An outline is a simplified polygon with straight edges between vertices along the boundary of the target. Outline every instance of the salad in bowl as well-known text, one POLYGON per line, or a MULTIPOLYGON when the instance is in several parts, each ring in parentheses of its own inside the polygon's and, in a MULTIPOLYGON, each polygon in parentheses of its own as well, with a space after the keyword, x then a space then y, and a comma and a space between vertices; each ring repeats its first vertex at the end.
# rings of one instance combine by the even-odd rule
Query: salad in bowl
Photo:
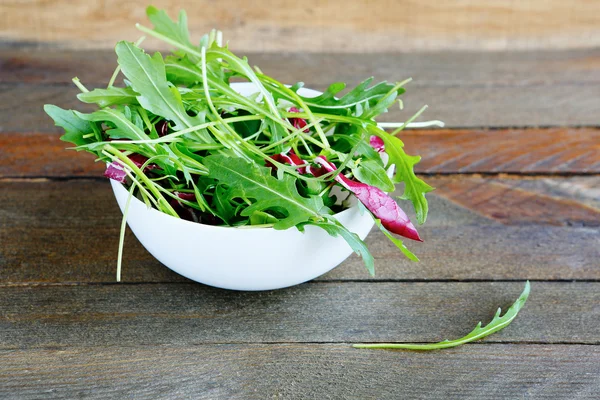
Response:
POLYGON ((196 281, 228 289, 259 290, 289 286, 317 277, 338 265, 354 251, 360 255, 369 273, 375 274, 375 262, 363 239, 374 224, 409 260, 418 260, 403 241, 422 241, 416 226, 426 221, 428 210, 426 194, 433 189, 413 172, 420 157, 406 154, 398 134, 418 117, 425 107, 402 123, 381 125, 375 119, 398 104, 408 81, 373 83, 372 77, 347 90, 345 83, 333 83, 322 93, 302 87, 304 83, 285 84, 251 66, 246 58, 238 57, 222 44, 221 32, 212 31, 195 44, 189 37, 186 14, 182 10, 177 21, 172 21, 165 12, 150 6, 146 11, 154 29, 137 25, 144 34, 158 38, 175 49, 168 55, 146 53, 140 46, 144 38, 135 43, 123 41, 116 44, 117 66, 106 87, 90 89, 75 77, 79 100, 99 107, 90 114, 46 104, 45 111, 66 133, 60 138, 75 145, 74 150, 91 152, 106 165, 105 177, 110 178, 123 218, 117 272, 120 281, 122 250, 126 220, 142 244, 166 266, 196 281), (416 221, 411 221, 403 209, 409 204, 415 209, 416 221), (402 195, 395 199, 391 193, 402 184, 402 195), (114 85, 122 73, 123 85, 114 85))

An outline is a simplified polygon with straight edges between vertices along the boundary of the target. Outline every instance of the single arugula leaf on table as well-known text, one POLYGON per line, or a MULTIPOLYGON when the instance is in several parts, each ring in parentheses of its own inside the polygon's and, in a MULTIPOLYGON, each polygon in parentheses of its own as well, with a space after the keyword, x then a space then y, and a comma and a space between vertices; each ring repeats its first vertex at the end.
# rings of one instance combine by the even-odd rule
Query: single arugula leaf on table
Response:
POLYGON ((470 333, 460 339, 452 340, 446 340, 436 343, 410 344, 412 343, 388 343, 366 344, 356 344, 352 346, 356 348, 381 349, 395 349, 418 350, 435 350, 456 347, 466 343, 472 342, 483 338, 501 330, 508 326, 516 317, 527 301, 530 291, 530 284, 527 280, 524 290, 519 297, 503 316, 500 316, 501 310, 499 307, 491 322, 484 327, 480 321, 477 325, 470 333))

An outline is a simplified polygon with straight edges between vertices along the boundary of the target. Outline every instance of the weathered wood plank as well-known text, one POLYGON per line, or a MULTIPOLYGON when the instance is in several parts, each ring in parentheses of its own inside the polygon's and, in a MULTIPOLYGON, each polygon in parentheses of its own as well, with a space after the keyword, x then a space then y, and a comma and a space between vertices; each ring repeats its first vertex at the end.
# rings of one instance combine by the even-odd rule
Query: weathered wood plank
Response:
MULTIPOLYGON (((83 347, 93 346, 182 345, 217 343, 342 342, 437 341, 465 336, 479 321, 490 321, 499 306, 506 308, 515 300, 523 287, 523 282, 417 283, 393 282, 334 282, 330 283, 310 283, 283 290, 264 292, 244 292, 226 291, 195 284, 167 284, 0 287, 3 302, 0 306, 0 349, 56 346, 83 347)), ((600 283, 570 282, 533 282, 529 301, 511 326, 489 338, 493 342, 575 343, 600 344, 600 307, 600 283)))
MULTIPOLYGON (((443 198, 444 193, 441 189, 438 195, 430 195, 431 209, 427 224, 419 229, 426 243, 407 243, 422 260, 418 263, 408 262, 395 247, 376 230, 366 240, 376 260, 377 280, 399 279, 600 279, 600 239, 593 209, 586 209, 584 205, 599 206, 583 196, 577 206, 588 211, 583 220, 569 220, 569 215, 558 214, 552 222, 546 214, 538 214, 540 223, 535 223, 535 214, 529 215, 528 225, 505 225, 459 206, 443 198), (558 221, 565 226, 550 226, 558 221)), ((0 243, 0 282, 114 282, 116 257, 121 216, 107 181, 80 180, 57 182, 24 180, 0 182, 0 243)), ((132 235, 128 233, 125 244, 123 279, 127 282, 167 282, 184 280, 157 262, 132 235)), ((564 185, 564 190, 574 190, 567 184, 574 179, 577 187, 598 187, 598 178, 569 178, 565 179, 545 179, 546 185, 530 189, 544 198, 555 196, 557 204, 562 204, 560 195, 554 195, 558 185, 564 185)), ((360 259, 354 255, 339 267, 319 279, 370 279, 360 259)), ((523 215, 538 208, 536 201, 529 201, 524 208, 514 207, 507 211, 500 208, 504 216, 523 215)), ((468 182, 482 182, 479 178, 464 179, 468 182)), ((443 186, 444 179, 436 179, 436 185, 443 186)), ((593 192, 577 189, 592 196, 593 192)))
POLYGON ((346 345, 213 345, 178 347, 167 346, 147 347, 81 348, 0 351, 0 398, 36 399, 50 396, 57 399, 82 397, 95 399, 132 397, 136 398, 253 399, 277 398, 288 399, 446 399, 452 398, 471 399, 485 398, 504 399, 526 398, 547 399, 590 399, 595 397, 600 389, 600 351, 598 347, 549 345, 488 345, 476 344, 442 352, 403 352, 355 350, 346 345))
POLYGON ((3 133, 0 137, 0 177, 16 178, 21 177, 58 177, 62 178, 73 177, 101 177, 106 167, 101 163, 95 163, 95 156, 85 152, 68 151, 65 149, 74 145, 59 140, 60 134, 21 133, 17 134, 3 133))
MULTIPOLYGON (((501 180, 481 178, 430 178, 430 182, 437 190, 437 194, 458 204, 468 209, 505 224, 516 225, 526 225, 530 223, 542 223, 554 225, 569 225, 600 226, 600 208, 585 204, 573 199, 558 198, 535 190, 528 190, 520 184, 520 180, 501 180)), ((593 179, 599 184, 600 179, 593 179)))
MULTIPOLYGON (((509 1, 499 4, 493 0, 439 1, 433 6, 421 2, 382 0, 375 3, 363 1, 349 3, 342 0, 326 1, 309 0, 300 4, 291 1, 275 4, 268 1, 247 2, 239 0, 225 2, 157 0, 156 6, 168 9, 173 18, 181 7, 186 9, 194 43, 203 34, 214 28, 222 29, 234 48, 281 52, 291 50, 313 52, 354 52, 399 51, 431 49, 519 49, 587 47, 592 48, 600 45, 600 31, 598 27, 600 8, 596 2, 583 0, 567 2, 552 0, 509 1), (344 18, 339 18, 340 10, 344 10, 344 18)), ((50 3, 40 0, 32 1, 24 5, 18 1, 5 0, 0 6, 0 35, 4 40, 46 42, 74 48, 112 48, 118 40, 134 40, 141 35, 133 26, 137 21, 149 25, 145 16, 145 2, 124 3, 114 0, 109 0, 97 5, 82 0, 74 1, 61 0, 50 3)))
MULTIPOLYGON (((359 53, 350 54, 330 53, 319 54, 300 52, 288 52, 275 54, 251 52, 242 54, 247 55, 251 65, 257 65, 266 73, 286 83, 301 81, 321 87, 340 81, 354 84, 372 75, 378 80, 398 81, 410 77, 415 80, 406 87, 416 90, 423 85, 460 87, 497 86, 515 86, 526 87, 549 83, 560 85, 570 83, 579 85, 600 83, 600 48, 580 50, 538 51, 523 52, 517 51, 488 52, 450 51, 369 54, 359 53)), ((76 75, 86 84, 99 87, 106 85, 116 66, 116 56, 113 50, 85 50, 21 48, 0 48, 0 82, 6 83, 71 84, 71 79, 76 75)))
POLYGON ((406 130, 400 134, 408 152, 421 155, 423 160, 417 165, 417 170, 422 173, 535 173, 539 174, 566 173, 596 173, 600 171, 600 130, 593 128, 561 128, 539 129, 470 130, 406 130))
MULTIPOLYGON (((304 81, 307 86, 322 90, 331 82, 342 81, 354 84, 369 76, 392 81, 411 76, 416 80, 408 86, 409 91, 405 96, 406 111, 395 110, 384 116, 382 120, 404 120, 424 104, 432 106, 425 117, 443 119, 450 127, 475 126, 598 125, 598 103, 593 101, 600 93, 599 53, 596 49, 584 51, 517 53, 466 53, 454 52, 422 54, 379 54, 376 61, 365 55, 331 55, 292 53, 280 55, 251 54, 251 62, 260 66, 266 72, 285 82, 304 81)), ((53 102, 65 107, 91 109, 74 99, 77 91, 69 82, 77 74, 89 87, 106 84, 115 66, 115 56, 110 52, 36 51, 4 49, 0 54, 0 93, 5 98, 19 98, 20 102, 6 102, 0 109, 0 131, 31 132, 57 132, 40 108, 44 103, 53 102), (28 118, 23 118, 21 110, 28 110, 28 118)))
MULTIPOLYGON (((589 174, 600 173, 600 130, 591 128, 574 129, 570 128, 533 129, 472 130, 406 130, 400 136, 404 142, 408 153, 421 155, 422 159, 416 166, 416 172, 423 173, 532 173, 539 174, 568 173, 589 174)), ((104 169, 103 164, 93 163, 94 157, 83 152, 64 151, 71 144, 59 141, 60 134, 34 133, 6 133, 0 134, 0 177, 18 178, 23 177, 100 177, 104 169)))
MULTIPOLYGON (((543 83, 529 87, 508 86, 504 87, 423 86, 415 87, 404 96, 404 110, 394 108, 380 118, 380 122, 392 122, 405 121, 427 103, 430 107, 420 120, 437 119, 444 121, 447 127, 525 127, 548 126, 600 126, 600 103, 596 101, 600 94, 600 84, 581 85, 568 83, 563 85, 543 83)), ((90 111, 94 107, 79 103, 76 97, 77 89, 69 86, 1 83, 0 94, 3 98, 18 98, 19 102, 5 102, 0 105, 0 132, 60 132, 43 110, 43 105, 48 103, 83 111, 90 111), (26 119, 23 114, 23 110, 27 110, 26 119)), ((312 85, 309 79, 306 86, 323 91, 327 86, 312 85)))

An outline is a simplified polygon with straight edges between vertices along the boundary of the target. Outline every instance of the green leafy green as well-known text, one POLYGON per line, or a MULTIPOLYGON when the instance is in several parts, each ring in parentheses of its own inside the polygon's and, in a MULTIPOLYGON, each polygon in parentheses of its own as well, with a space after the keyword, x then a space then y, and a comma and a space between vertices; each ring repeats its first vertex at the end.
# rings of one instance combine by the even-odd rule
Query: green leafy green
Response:
POLYGON ((377 226, 392 243, 409 259, 413 261, 418 262, 419 260, 404 244, 402 241, 394 236, 382 225, 381 220, 377 219, 375 221, 377 226))
POLYGON ((265 212, 260 211, 256 211, 250 215, 249 219, 250 225, 268 225, 275 224, 278 220, 277 218, 272 215, 265 212))
MULTIPOLYGON (((180 12, 177 21, 171 20, 165 11, 148 6, 147 13, 154 29, 137 25, 142 32, 176 48, 164 58, 161 53, 148 54, 137 44, 121 41, 115 47, 119 65, 110 78, 108 87, 89 90, 76 77, 73 81, 82 92, 77 96, 81 102, 98 105, 97 110, 87 114, 47 105, 44 109, 65 132, 62 139, 75 144, 77 149, 94 153, 100 161, 112 163, 109 177, 123 180, 135 196, 147 204, 173 216, 215 225, 242 226, 272 226, 276 229, 304 228, 308 223, 320 227, 333 236, 340 236, 362 257, 369 272, 374 274, 374 261, 364 242, 335 219, 333 214, 343 210, 353 180, 367 190, 393 192, 395 183, 405 182, 405 197, 415 205, 419 222, 424 222, 427 214, 427 203, 424 194, 432 189, 414 175, 413 168, 418 158, 405 155, 400 141, 377 128, 376 118, 394 104, 404 91, 403 83, 374 83, 371 77, 346 92, 346 83, 334 83, 323 93, 313 98, 300 95, 301 83, 289 86, 263 73, 244 57, 238 57, 222 41, 220 32, 212 31, 197 41, 190 38, 185 11, 180 12), (397 172, 394 179, 389 178, 379 153, 371 147, 368 137, 373 134, 383 135, 390 158, 397 172), (242 96, 231 83, 239 81, 252 83, 255 93, 242 96), (316 166, 321 156, 334 166, 324 172, 316 166), (342 194, 332 195, 332 189, 338 182, 346 182, 342 194), (124 87, 113 86, 119 74, 124 75, 124 87)), ((385 235, 410 259, 417 260, 401 241, 380 225, 385 235)))
MULTIPOLYGON (((160 53, 156 53, 152 58, 132 43, 126 42, 119 42, 116 46, 116 52, 118 56, 118 61, 124 74, 131 83, 132 88, 138 93, 137 100, 147 110, 175 123, 175 129, 180 130, 204 123, 204 119, 200 115, 193 117, 188 115, 182 104, 180 96, 176 88, 169 86, 166 76, 164 61, 160 53)), ((209 135, 201 131, 197 133, 200 139, 208 143, 213 142, 209 135)))
POLYGON ((191 47, 193 46, 190 41, 187 23, 187 16, 185 11, 181 10, 179 14, 179 18, 177 23, 173 22, 164 10, 160 10, 153 6, 149 6, 146 10, 146 14, 155 27, 156 31, 166 36, 174 38, 179 42, 191 47))
POLYGON ((286 174, 282 181, 272 176, 269 168, 263 167, 240 158, 231 157, 220 155, 212 155, 205 158, 204 162, 209 170, 209 177, 229 186, 229 197, 252 199, 253 203, 243 210, 241 215, 250 216, 256 211, 264 211, 276 209, 285 210, 286 216, 273 225, 275 229, 287 229, 312 220, 322 220, 327 211, 322 199, 316 195, 306 199, 300 195, 296 187, 296 179, 286 174))
POLYGON ((379 137, 384 141, 386 152, 389 156, 389 165, 395 165, 396 172, 392 182, 397 183, 403 182, 405 186, 404 194, 399 198, 410 200, 415 208, 418 223, 422 224, 426 221, 428 212, 428 203, 425 194, 433 190, 433 188, 415 175, 414 170, 414 165, 420 161, 420 156, 410 156, 405 153, 403 147, 405 146, 401 140, 375 127, 369 127, 370 131, 379 137))
POLYGON ((87 144, 96 141, 91 137, 85 137, 88 134, 94 131, 90 122, 80 117, 80 115, 71 110, 65 110, 54 105, 44 105, 44 110, 54 121, 56 125, 61 127, 65 130, 65 134, 61 136, 61 140, 72 143, 78 146, 87 144))
POLYGON ((111 87, 107 89, 95 89, 89 92, 84 92, 77 95, 79 100, 85 103, 94 103, 101 107, 108 107, 113 105, 128 104, 137 104, 136 98, 138 95, 132 88, 128 87, 118 88, 120 87, 111 87))
POLYGON ((352 168, 352 172, 357 179, 363 183, 377 187, 385 192, 392 192, 395 188, 394 184, 387 174, 385 168, 381 166, 381 164, 373 160, 368 160, 363 162, 362 162, 356 167, 352 168))
POLYGON ((336 220, 330 219, 326 222, 313 222, 312 224, 321 228, 334 237, 339 236, 343 238, 357 254, 361 256, 369 273, 373 276, 375 275, 374 258, 363 241, 356 234, 351 232, 336 220))
MULTIPOLYGON (((361 115, 357 113, 357 109, 367 110, 377 104, 381 98, 387 95, 394 86, 385 82, 381 82, 373 86, 369 87, 374 78, 370 77, 362 82, 339 99, 335 96, 346 88, 346 84, 341 82, 335 83, 330 85, 325 92, 315 97, 305 97, 301 96, 302 100, 316 113, 328 113, 336 115, 361 115)), ((274 88, 278 98, 282 98, 291 101, 295 101, 292 97, 277 88, 274 88)), ((392 98, 391 94, 387 97, 395 100, 398 95, 403 93, 405 89, 400 89, 392 98)), ((297 84, 291 88, 297 90, 303 85, 297 84)))
POLYGON ((505 328, 515 319, 527 300, 530 292, 530 284, 527 280, 524 290, 519 297, 503 316, 500 316, 501 312, 500 307, 497 311, 494 317, 490 323, 483 327, 481 322, 468 334, 460 339, 452 340, 445 340, 439 343, 425 344, 393 343, 387 344, 383 343, 371 344, 356 344, 352 347, 360 348, 379 349, 396 349, 419 350, 435 350, 454 347, 481 339, 505 328))

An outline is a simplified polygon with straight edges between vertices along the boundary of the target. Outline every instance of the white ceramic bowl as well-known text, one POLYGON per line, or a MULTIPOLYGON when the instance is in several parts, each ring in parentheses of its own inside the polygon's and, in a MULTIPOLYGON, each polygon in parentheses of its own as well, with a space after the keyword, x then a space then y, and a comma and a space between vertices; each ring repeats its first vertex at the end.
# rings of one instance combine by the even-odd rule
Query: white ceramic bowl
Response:
MULTIPOLYGON (((192 280, 212 286, 227 289, 256 291, 282 288, 302 283, 315 278, 331 270, 352 254, 352 249, 341 237, 334 238, 318 227, 306 226, 304 234, 294 228, 286 230, 276 230, 272 228, 237 228, 205 225, 176 218, 146 206, 143 202, 134 197, 131 202, 127 217, 127 223, 140 242, 153 256, 170 269, 192 280)), ((356 204, 334 216, 345 226, 364 240, 373 225, 373 220, 368 213, 361 214, 356 204)), ((124 211, 129 193, 119 182, 111 180, 111 184, 120 209, 124 211)), ((252 84, 233 84, 235 89, 246 96, 256 91, 252 84)), ((317 96, 319 92, 302 88, 299 93, 305 96, 317 96)))

